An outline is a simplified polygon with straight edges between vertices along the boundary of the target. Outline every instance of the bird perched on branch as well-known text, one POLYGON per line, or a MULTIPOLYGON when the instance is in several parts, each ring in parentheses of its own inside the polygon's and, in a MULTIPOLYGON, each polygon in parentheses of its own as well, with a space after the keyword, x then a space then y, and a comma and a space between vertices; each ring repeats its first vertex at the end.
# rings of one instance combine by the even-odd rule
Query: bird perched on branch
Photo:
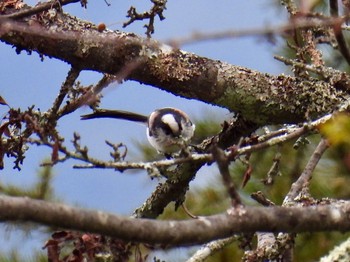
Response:
POLYGON ((82 115, 81 118, 83 120, 99 118, 111 118, 122 119, 142 123, 147 126, 147 138, 151 145, 159 152, 166 154, 170 154, 178 152, 186 148, 194 134, 195 126, 191 121, 186 113, 178 109, 168 107, 170 108, 164 108, 158 109, 151 113, 148 117, 140 114, 119 110, 113 110, 99 109, 90 114, 82 115))

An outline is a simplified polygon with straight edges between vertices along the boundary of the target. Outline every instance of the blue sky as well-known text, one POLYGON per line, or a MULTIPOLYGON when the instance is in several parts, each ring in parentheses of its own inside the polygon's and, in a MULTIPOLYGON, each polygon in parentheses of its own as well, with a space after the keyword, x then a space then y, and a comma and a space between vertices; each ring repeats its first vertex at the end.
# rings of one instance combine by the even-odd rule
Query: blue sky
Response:
MULTIPOLYGON (((274 0, 238 1, 178 0, 168 2, 164 21, 156 20, 156 31, 152 38, 159 40, 166 40, 187 36, 194 32, 213 32, 228 29, 262 28, 266 25, 276 25, 284 20, 286 13, 273 7, 274 0)), ((110 170, 74 170, 71 165, 79 162, 69 161, 54 167, 54 191, 61 199, 70 204, 77 204, 84 207, 102 210, 119 214, 130 215, 134 209, 141 205, 157 185, 157 181, 151 181, 145 172, 134 173, 128 172, 120 173, 110 170)), ((17 56, 15 48, 0 42, 1 63, 0 68, 1 81, 0 93, 12 107, 25 109, 33 104, 44 112, 50 107, 69 69, 69 65, 57 60, 45 57, 43 63, 37 54, 28 55, 24 52, 17 56)), ((158 108, 168 106, 181 108, 195 119, 202 119, 212 112, 219 120, 230 117, 227 110, 211 106, 201 102, 183 99, 151 87, 134 82, 126 82, 120 85, 113 85, 104 91, 105 96, 100 107, 127 110, 147 114, 158 108)), ((83 108, 62 119, 58 127, 68 143, 76 130, 82 137, 82 143, 88 145, 93 155, 100 158, 108 158, 109 148, 104 144, 105 139, 115 142, 123 142, 128 145, 130 153, 126 160, 139 160, 134 141, 146 141, 145 130, 143 126, 128 122, 112 120, 80 121, 80 115, 90 112, 88 108, 83 108)), ((211 58, 273 74, 278 74, 284 71, 283 65, 273 59, 274 46, 261 37, 248 37, 239 39, 216 40, 182 46, 181 49, 211 58)), ((107 6, 104 1, 89 1, 87 9, 83 9, 77 4, 63 7, 64 11, 69 12, 80 18, 97 23, 103 22, 111 29, 128 31, 144 36, 143 22, 137 22, 123 30, 121 25, 125 19, 126 12, 130 5, 138 7, 140 11, 145 10, 150 6, 149 1, 108 0, 111 6, 107 6)), ((0 171, 0 182, 26 186, 33 184, 41 162, 44 158, 49 156, 50 150, 46 148, 37 148, 33 147, 28 152, 21 172, 12 169, 12 159, 5 160, 5 169, 0 171)), ((21 250, 26 253, 34 247, 39 249, 45 241, 35 234, 31 237, 11 233, 6 241, 8 249, 15 247, 19 237, 23 237, 21 241, 21 250)), ((101 74, 94 72, 83 72, 78 79, 84 84, 94 84, 100 79, 101 74)), ((208 169, 191 184, 192 186, 205 184, 216 169, 208 169)), ((7 107, 0 107, 0 116, 6 112, 7 107)), ((0 237, 0 246, 4 247, 3 243, 4 239, 0 237)), ((37 1, 27 1, 32 4, 37 1)))

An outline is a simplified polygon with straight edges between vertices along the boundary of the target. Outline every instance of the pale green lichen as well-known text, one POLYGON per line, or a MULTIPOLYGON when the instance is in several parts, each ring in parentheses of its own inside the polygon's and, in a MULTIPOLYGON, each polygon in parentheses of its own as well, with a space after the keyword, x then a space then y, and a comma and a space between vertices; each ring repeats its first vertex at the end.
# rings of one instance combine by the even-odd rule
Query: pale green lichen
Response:
POLYGON ((220 83, 225 86, 223 95, 215 100, 215 103, 223 106, 233 111, 240 112, 246 118, 260 124, 295 123, 307 120, 314 119, 332 111, 341 103, 342 91, 337 90, 326 81, 298 79, 290 76, 280 75, 276 77, 243 68, 228 65, 225 67, 221 67, 221 71, 219 75, 221 79, 220 83))
POLYGON ((333 249, 328 255, 321 258, 320 262, 346 262, 350 261, 350 238, 349 238, 341 244, 333 249))

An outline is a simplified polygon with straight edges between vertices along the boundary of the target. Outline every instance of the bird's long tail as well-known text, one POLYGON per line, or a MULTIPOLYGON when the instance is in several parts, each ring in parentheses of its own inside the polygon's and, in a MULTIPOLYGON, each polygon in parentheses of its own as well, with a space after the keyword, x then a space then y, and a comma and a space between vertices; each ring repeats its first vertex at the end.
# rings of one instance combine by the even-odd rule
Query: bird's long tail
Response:
POLYGON ((109 118, 122 119, 136 122, 147 123, 148 117, 143 115, 131 112, 119 110, 113 110, 99 109, 90 114, 82 115, 81 118, 83 120, 99 118, 109 118))

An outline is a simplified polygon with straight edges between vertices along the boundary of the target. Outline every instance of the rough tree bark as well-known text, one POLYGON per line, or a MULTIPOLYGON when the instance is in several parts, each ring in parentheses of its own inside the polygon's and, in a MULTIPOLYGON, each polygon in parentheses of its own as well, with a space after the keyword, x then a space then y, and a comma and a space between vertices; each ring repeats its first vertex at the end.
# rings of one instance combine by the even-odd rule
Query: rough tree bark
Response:
POLYGON ((330 79, 322 80, 306 80, 284 75, 274 76, 258 72, 250 69, 213 60, 177 49, 150 39, 146 39, 135 35, 117 31, 99 31, 96 25, 83 21, 64 13, 57 12, 53 17, 48 13, 43 13, 38 19, 30 18, 16 19, 16 22, 1 17, 0 29, 1 35, 0 39, 14 46, 19 50, 33 51, 62 60, 81 70, 93 70, 104 73, 115 74, 120 72, 134 63, 138 63, 126 78, 156 87, 187 98, 194 99, 224 107, 235 112, 240 112, 244 118, 262 126, 269 124, 299 123, 306 120, 314 119, 334 110, 348 95, 348 78, 346 74, 331 75, 330 79))
POLYGON ((256 207, 242 207, 229 209, 226 213, 204 217, 188 221, 157 221, 150 219, 143 219, 139 220, 101 212, 91 211, 56 203, 51 203, 47 201, 1 196, 0 201, 0 221, 28 221, 53 226, 63 227, 71 229, 91 232, 122 239, 128 241, 133 241, 151 244, 160 244, 165 243, 170 246, 181 246, 201 244, 212 240, 231 236, 236 233, 253 233, 257 231, 286 232, 307 232, 335 230, 346 231, 350 229, 350 222, 348 218, 350 214, 350 205, 349 201, 333 203, 327 200, 322 204, 308 208, 298 207, 287 208, 283 207, 272 208, 256 207))

